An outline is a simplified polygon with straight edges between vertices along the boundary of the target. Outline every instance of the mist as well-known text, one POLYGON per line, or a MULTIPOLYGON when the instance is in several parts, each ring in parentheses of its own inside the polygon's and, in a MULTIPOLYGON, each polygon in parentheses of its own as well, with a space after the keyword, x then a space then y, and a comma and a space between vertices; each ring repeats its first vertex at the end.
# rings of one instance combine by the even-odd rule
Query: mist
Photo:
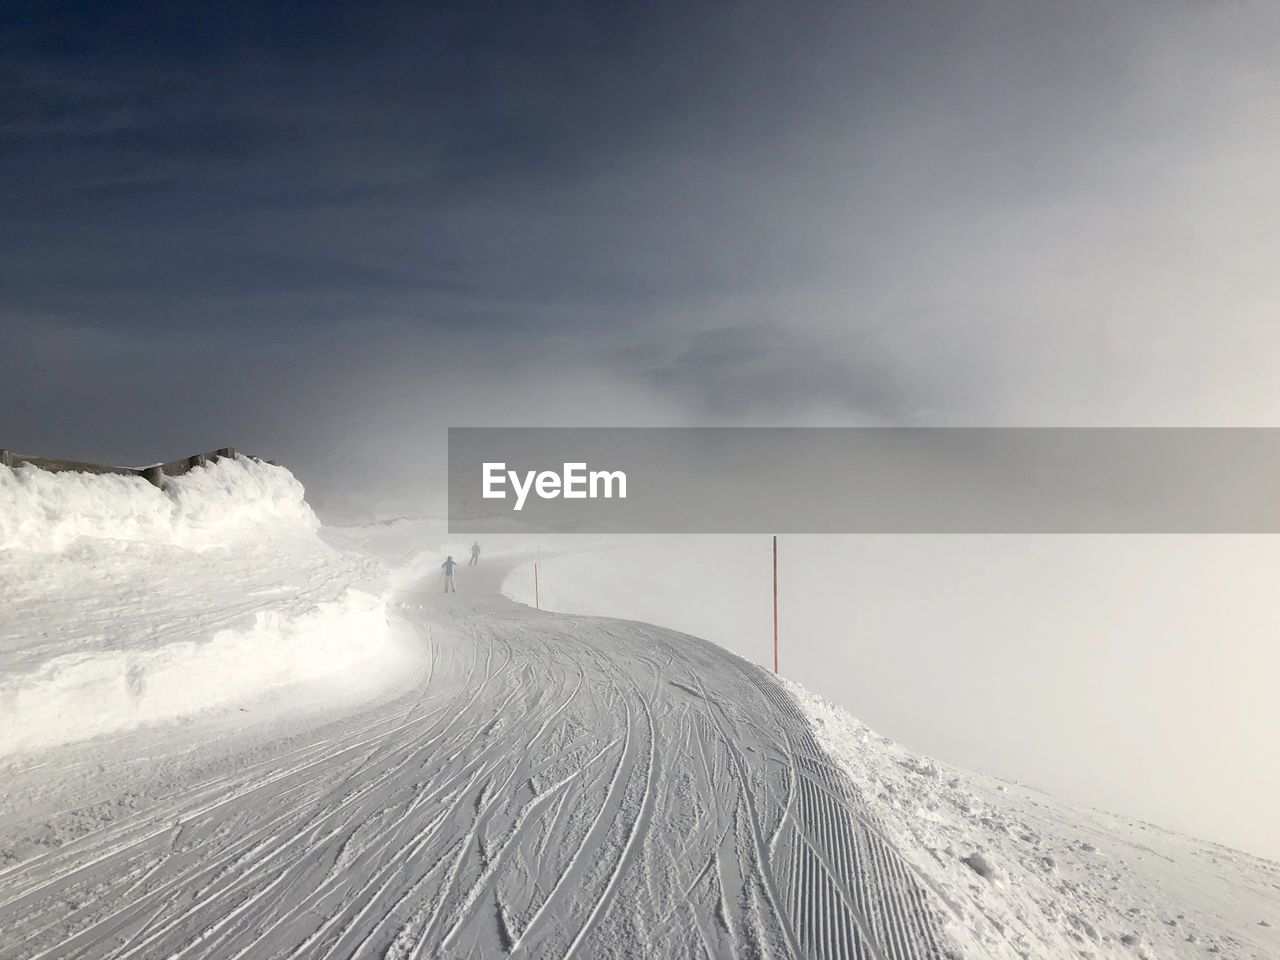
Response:
MULTIPOLYGON (((916 425, 1279 425, 1280 279, 1279 7, 1257 4, 867 3, 814 11, 767 4, 550 6, 495 18, 466 4, 262 13, 236 6, 203 13, 104 8, 68 22, 34 10, 6 14, 0 150, 0 446, 50 456, 136 465, 229 445, 290 466, 326 519, 442 513, 447 426, 916 425)), ((788 546, 784 671, 920 750, 1274 856, 1279 712, 1262 679, 1275 675, 1275 611, 1267 599, 1276 546, 1269 540, 827 539, 788 546)), ((675 577, 650 570, 640 615, 699 632, 759 661, 761 573, 716 581, 719 600, 696 611, 675 577)))
MULTIPOLYGON (((1272 815, 1280 768, 1273 760, 1277 720, 1272 679, 1280 665, 1272 573, 1280 562, 1280 542, 1269 536, 783 536, 779 538, 779 656, 781 673, 840 704, 880 733, 939 759, 1018 781, 1062 797, 1274 858, 1280 856, 1280 835, 1272 815)), ((540 573, 541 604, 548 609, 656 621, 714 641, 754 663, 773 669, 770 538, 736 537, 613 537, 607 550, 543 557, 540 573)), ((517 577, 516 594, 532 586, 517 577)))

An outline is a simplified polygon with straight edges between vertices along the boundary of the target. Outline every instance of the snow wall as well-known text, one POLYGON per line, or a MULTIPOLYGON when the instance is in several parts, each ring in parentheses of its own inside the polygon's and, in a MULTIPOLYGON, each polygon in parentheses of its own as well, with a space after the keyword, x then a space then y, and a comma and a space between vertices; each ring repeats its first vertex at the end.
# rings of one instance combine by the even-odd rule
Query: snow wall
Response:
POLYGON ((162 491, 138 477, 47 472, 28 466, 0 469, 0 754, 81 739, 244 701, 279 687, 306 683, 369 684, 401 668, 405 649, 394 640, 387 619, 387 571, 371 559, 333 549, 321 540, 319 521, 305 500, 302 486, 287 469, 244 458, 220 460, 167 480, 162 491))
POLYGON ((0 550, 21 550, 40 553, 60 553, 83 539, 115 541, 198 550, 233 546, 236 540, 259 535, 261 528, 290 532, 315 532, 320 524, 305 499, 302 485, 284 468, 241 457, 235 460, 221 459, 180 476, 166 478, 163 490, 138 477, 111 474, 53 473, 31 467, 0 468, 0 550))

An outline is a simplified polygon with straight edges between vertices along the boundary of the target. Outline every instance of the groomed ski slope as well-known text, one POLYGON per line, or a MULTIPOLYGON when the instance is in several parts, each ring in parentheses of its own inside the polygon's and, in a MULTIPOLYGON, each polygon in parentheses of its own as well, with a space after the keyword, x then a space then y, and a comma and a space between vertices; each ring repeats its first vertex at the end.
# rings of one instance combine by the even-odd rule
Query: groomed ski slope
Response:
MULTIPOLYGON (((443 597, 435 580, 401 594, 402 614, 431 648, 430 666, 403 695, 277 741, 260 729, 244 747, 224 746, 222 761, 188 778, 187 767, 205 762, 189 752, 156 757, 130 778, 137 808, 90 820, 82 832, 0 871, 0 924, 7 957, 159 957, 599 957, 792 956, 908 958, 941 956, 936 919, 924 891, 860 806, 850 785, 819 749, 790 696, 766 673, 707 643, 652 626, 534 612, 500 597, 501 568, 493 563, 461 578, 463 592, 443 597)), ((37 770, 18 771, 20 788, 36 792, 37 770)), ((110 747, 122 765, 133 752, 127 739, 110 747)), ((9 811, 3 828, 11 836, 21 820, 9 811)))
MULTIPOLYGON (((1280 960, 1280 864, 1217 843, 1176 833, 1144 821, 1056 798, 1026 785, 954 767, 903 747, 817 695, 783 679, 820 744, 841 768, 889 842, 946 911, 943 932, 947 948, 966 958, 1087 958, 1091 960, 1191 960, 1226 956, 1238 960, 1280 960)), ((733 573, 716 588, 705 574, 707 567, 736 563, 735 546, 654 540, 542 557, 541 604, 561 612, 670 619, 688 624, 705 620, 703 613, 691 614, 687 584, 696 583, 709 610, 721 609, 738 592, 733 573)), ((504 594, 527 603, 533 600, 532 564, 522 564, 503 583, 504 594)), ((798 642, 823 645, 847 642, 838 620, 825 637, 796 637, 798 642)), ((1197 774, 1195 749, 1187 749, 1187 777, 1197 774)))
MULTIPOLYGON (((839 712, 710 643, 649 624, 533 610, 503 597, 499 587, 519 556, 495 557, 460 573, 458 594, 441 594, 437 550, 414 545, 429 535, 411 523, 325 533, 323 546, 363 571, 361 585, 380 583, 396 658, 356 637, 365 663, 341 659, 281 683, 255 684, 169 718, 143 717, 86 740, 62 730, 59 746, 13 750, 0 763, 0 958, 571 957, 830 957, 834 958, 1271 956, 1272 928, 1231 929, 1219 913, 1169 932, 1177 953, 1113 925, 1064 931, 1083 894, 1127 902, 1086 874, 1035 887, 1005 848, 987 848, 989 876, 961 864, 979 817, 990 833, 1030 830, 1027 809, 974 800, 981 785, 929 769, 839 712)), ((1273 866, 1260 861, 1224 867, 1225 889, 1254 917, 1280 884, 1273 866)), ((74 537, 64 582, 100 578, 101 532, 74 537)), ((1047 845, 1079 828, 1081 817, 1045 798, 1036 826, 1047 845)), ((249 554, 296 556, 296 524, 242 542, 249 554)), ((1183 924, 1165 891, 1123 891, 1158 917, 1183 924)), ((134 654, 171 645, 172 631, 134 638, 134 654)), ((218 552, 206 586, 227 582, 229 554, 218 552)), ((266 563, 254 575, 280 585, 266 563)), ((147 622, 141 601, 133 624, 147 622)))

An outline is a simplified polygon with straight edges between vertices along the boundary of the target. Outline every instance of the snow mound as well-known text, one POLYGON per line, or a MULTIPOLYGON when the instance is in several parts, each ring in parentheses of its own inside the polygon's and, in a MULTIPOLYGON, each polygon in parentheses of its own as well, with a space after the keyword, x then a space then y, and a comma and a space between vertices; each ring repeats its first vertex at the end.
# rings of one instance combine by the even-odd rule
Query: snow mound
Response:
POLYGON ((277 530, 315 531, 320 524, 304 498, 303 487, 287 469, 242 457, 219 460, 176 477, 167 477, 163 491, 137 476, 53 473, 28 466, 12 469, 0 466, 0 549, 58 553, 82 538, 174 546, 197 551, 226 545, 244 537, 257 535, 265 528, 277 530))
POLYGON ((390 586, 385 568, 373 559, 327 545, 301 485, 286 469, 242 458, 220 460, 167 480, 163 491, 138 478, 0 468, 0 754, 49 746, 239 703, 288 685, 326 683, 349 687, 353 676, 371 688, 400 671, 408 654, 389 629, 387 607, 390 586))
POLYGON ((877 734, 843 710, 797 684, 783 681, 810 721, 817 741, 853 780, 899 854, 947 906, 951 918, 947 931, 958 955, 967 958, 1114 958, 1118 960, 1177 960, 1215 956, 1262 960, 1280 956, 1280 942, 1269 925, 1280 919, 1280 864, 1129 818, 1071 804, 1025 786, 954 768, 914 753, 877 734))

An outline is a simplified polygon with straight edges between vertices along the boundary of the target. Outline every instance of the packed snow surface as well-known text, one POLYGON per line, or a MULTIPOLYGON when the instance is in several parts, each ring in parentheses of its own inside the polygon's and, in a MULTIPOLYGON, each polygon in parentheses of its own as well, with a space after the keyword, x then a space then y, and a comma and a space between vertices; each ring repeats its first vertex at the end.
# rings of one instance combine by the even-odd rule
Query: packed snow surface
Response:
MULTIPOLYGON (((1133 819, 1066 802, 1026 786, 962 770, 909 751, 800 685, 784 681, 824 750, 855 786, 864 811, 945 910, 943 926, 951 950, 963 957, 1082 958, 1280 958, 1280 864, 1133 819)), ((635 562, 612 563, 612 552, 551 559, 540 586, 542 607, 577 614, 611 612, 628 615, 637 608, 635 562)), ((517 567, 503 584, 503 593, 519 602, 534 602, 533 565, 517 567)))
MULTIPOLYGON (((769 674, 704 641, 650 625, 540 613, 500 596, 507 564, 491 556, 458 574, 458 593, 443 594, 435 564, 404 548, 413 526, 391 524, 382 557, 405 572, 393 601, 394 618, 429 652, 378 700, 290 717, 222 713, 193 726, 144 729, 35 756, 17 755, 3 765, 9 787, 0 818, 0 940, 14 957, 576 957, 817 956, 909 960, 943 955, 942 910, 865 813, 855 787, 822 751, 791 697, 769 674)), ((379 537, 346 530, 339 539, 377 550, 379 537)))
MULTIPOLYGON (((102 506, 118 520, 72 519, 35 497, 22 536, 46 546, 5 553, 5 579, 34 631, 9 630, 5 656, 26 674, 81 649, 91 660, 120 649, 147 658, 206 626, 281 606, 301 617, 373 580, 381 584, 392 626, 357 619, 332 639, 286 640, 270 629, 220 661, 221 675, 254 677, 256 652, 279 643, 343 663, 341 688, 383 662, 387 635, 410 649, 359 698, 296 680, 210 709, 0 759, 0 958, 149 958, 815 957, 878 960, 957 957, 1276 957, 1276 866, 1071 807, 1025 790, 950 769, 900 750, 843 713, 714 645, 655 625, 530 609, 502 594, 520 552, 488 548, 479 565, 459 570, 456 593, 444 594, 438 566, 446 552, 465 563, 467 550, 428 525, 405 521, 319 532, 284 475, 258 476, 283 496, 253 506, 259 518, 201 541, 203 507, 131 488, 140 512, 166 507, 169 519, 138 517, 118 499, 102 506), (64 637, 55 626, 84 619, 98 626, 64 637), (41 524, 68 523, 69 538, 42 533, 41 524), (169 584, 156 595, 139 585, 154 576, 169 584), (111 544, 110 531, 124 527, 139 534, 111 544)), ((521 600, 531 577, 519 567, 504 592, 521 600)), ((215 488, 258 473, 261 465, 240 463, 215 488)))

